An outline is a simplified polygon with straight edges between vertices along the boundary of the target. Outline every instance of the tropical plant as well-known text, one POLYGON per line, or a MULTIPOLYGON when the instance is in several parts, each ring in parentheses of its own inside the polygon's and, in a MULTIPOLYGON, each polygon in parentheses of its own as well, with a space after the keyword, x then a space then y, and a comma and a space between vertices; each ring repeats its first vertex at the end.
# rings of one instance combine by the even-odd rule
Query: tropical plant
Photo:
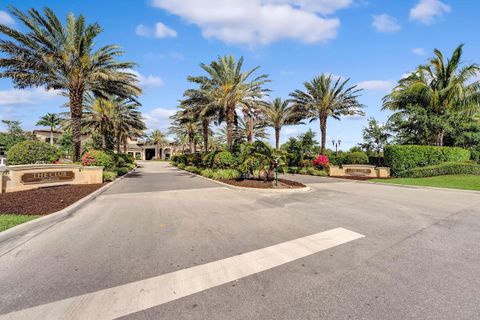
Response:
POLYGON ((152 131, 148 139, 152 144, 156 145, 157 153, 157 158, 161 157, 160 156, 159 153, 160 147, 161 145, 167 143, 167 141, 166 137, 164 133, 157 129, 152 131))
POLYGON ((425 143, 442 146, 446 132, 451 128, 451 118, 457 113, 462 113, 466 116, 471 116, 473 112, 478 112, 479 106, 479 81, 475 79, 480 70, 477 64, 462 65, 463 45, 459 45, 454 51, 451 57, 446 60, 440 50, 434 49, 434 55, 427 64, 419 66, 416 70, 400 80, 390 94, 384 97, 383 109, 397 112, 390 118, 410 129, 413 125, 418 128, 409 131, 413 134, 419 132, 425 135, 425 143), (406 121, 401 122, 402 118, 406 121))
POLYGON ((294 110, 289 100, 283 100, 280 98, 276 98, 271 102, 260 105, 262 111, 264 115, 264 119, 266 124, 274 129, 275 135, 275 145, 277 150, 279 150, 280 136, 281 130, 284 126, 289 125, 298 124, 299 122, 298 116, 293 112, 294 110))
POLYGON ((0 33, 8 38, 0 40, 0 51, 3 55, 0 59, 0 78, 10 78, 16 87, 22 89, 29 87, 43 87, 60 91, 69 98, 69 106, 71 115, 74 150, 74 161, 79 161, 81 149, 81 124, 83 109, 83 100, 86 92, 91 92, 96 96, 103 97, 107 94, 114 94, 125 98, 136 97, 141 93, 141 89, 136 85, 138 78, 127 69, 134 67, 132 62, 118 62, 114 59, 123 53, 118 46, 110 45, 94 49, 94 41, 101 31, 100 26, 96 23, 86 25, 83 14, 76 18, 73 14, 69 14, 64 25, 51 9, 45 7, 43 14, 32 8, 26 14, 13 7, 10 12, 25 26, 27 32, 23 33, 5 25, 0 24, 0 33))
POLYGON ((310 82, 304 82, 305 91, 300 90, 296 90, 290 94, 292 100, 294 111, 297 114, 303 119, 310 119, 310 121, 319 120, 321 136, 321 154, 325 154, 327 123, 329 117, 340 120, 342 116, 364 116, 364 112, 360 109, 364 106, 357 100, 362 89, 358 89, 356 85, 349 87, 347 85, 349 79, 343 80, 339 77, 336 81, 334 76, 322 74, 316 77, 310 82))
POLYGON ((261 141, 256 140, 253 144, 246 144, 242 145, 240 156, 241 166, 241 172, 250 172, 252 163, 256 163, 259 170, 259 177, 263 180, 274 180, 274 172, 276 167, 283 167, 286 163, 286 157, 285 152, 273 148, 261 141))
POLYGON ((267 75, 263 74, 251 80, 250 79, 253 74, 260 67, 256 67, 247 71, 242 71, 242 68, 244 60, 242 56, 237 62, 232 55, 220 57, 215 61, 213 61, 208 65, 203 63, 199 66, 207 73, 207 76, 189 77, 189 81, 199 84, 203 90, 207 91, 209 97, 219 110, 219 122, 226 120, 227 126, 227 150, 233 151, 234 131, 236 112, 236 108, 251 104, 255 101, 262 99, 266 91, 263 87, 267 81, 267 75))
POLYGON ((172 123, 169 129, 169 133, 175 135, 181 139, 185 136, 188 140, 189 148, 190 153, 196 153, 196 146, 197 142, 196 138, 199 129, 198 122, 195 115, 191 109, 181 106, 180 109, 174 115, 170 117, 172 119, 172 123))
POLYGON ((54 139, 53 134, 56 128, 60 126, 61 122, 61 119, 57 114, 53 113, 47 113, 46 115, 42 116, 38 122, 35 124, 38 126, 44 126, 49 128, 50 130, 50 144, 53 145, 54 143, 54 139))
POLYGON ((385 125, 380 124, 377 120, 373 118, 369 118, 368 121, 367 127, 363 129, 363 142, 359 145, 369 153, 375 152, 379 160, 381 152, 388 141, 390 134, 386 129, 385 125))

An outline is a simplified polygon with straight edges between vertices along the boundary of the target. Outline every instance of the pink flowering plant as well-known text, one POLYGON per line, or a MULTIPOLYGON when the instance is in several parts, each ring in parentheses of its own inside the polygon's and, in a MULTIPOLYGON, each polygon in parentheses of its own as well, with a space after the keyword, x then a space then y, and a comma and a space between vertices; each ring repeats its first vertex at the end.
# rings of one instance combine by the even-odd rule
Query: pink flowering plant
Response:
POLYGON ((82 165, 85 166, 90 166, 94 165, 94 164, 96 160, 89 152, 86 152, 83 156, 81 160, 82 160, 82 165))
POLYGON ((319 168, 324 169, 329 167, 329 160, 327 156, 325 155, 317 155, 317 156, 313 161, 313 165, 319 168))

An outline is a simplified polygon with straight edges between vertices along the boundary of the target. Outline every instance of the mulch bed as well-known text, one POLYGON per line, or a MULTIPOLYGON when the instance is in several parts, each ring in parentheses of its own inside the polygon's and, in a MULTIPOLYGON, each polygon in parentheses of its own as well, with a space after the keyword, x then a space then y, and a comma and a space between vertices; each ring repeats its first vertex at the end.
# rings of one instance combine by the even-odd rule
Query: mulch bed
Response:
POLYGON ((69 185, 50 187, 0 194, 0 214, 13 214, 36 215, 46 215, 63 209, 91 193, 97 190, 105 184, 91 184, 89 185, 69 185))
POLYGON ((284 179, 279 179, 278 188, 275 185, 275 181, 267 181, 251 179, 223 179, 219 181, 235 186, 250 188, 271 189, 294 189, 303 188, 306 186, 301 183, 284 179))

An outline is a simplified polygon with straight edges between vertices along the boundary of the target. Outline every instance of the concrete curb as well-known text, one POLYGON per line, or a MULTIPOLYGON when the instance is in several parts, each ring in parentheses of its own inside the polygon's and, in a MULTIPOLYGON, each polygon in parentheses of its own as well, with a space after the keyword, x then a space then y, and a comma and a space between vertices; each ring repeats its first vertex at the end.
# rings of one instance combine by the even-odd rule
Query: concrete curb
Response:
POLYGON ((51 224, 55 224, 64 220, 69 217, 88 202, 93 200, 114 185, 136 170, 136 167, 126 174, 107 184, 99 189, 80 199, 69 206, 61 210, 41 217, 18 225, 2 232, 0 232, 0 245, 5 242, 14 238, 22 236, 29 233, 32 230, 51 224))
POLYGON ((241 187, 232 185, 216 180, 205 177, 199 174, 197 174, 181 169, 170 164, 170 166, 182 172, 186 172, 194 176, 197 176, 208 181, 216 183, 230 189, 248 192, 273 193, 291 193, 306 192, 311 191, 311 187, 307 186, 301 188, 289 189, 269 189, 253 188, 241 187))

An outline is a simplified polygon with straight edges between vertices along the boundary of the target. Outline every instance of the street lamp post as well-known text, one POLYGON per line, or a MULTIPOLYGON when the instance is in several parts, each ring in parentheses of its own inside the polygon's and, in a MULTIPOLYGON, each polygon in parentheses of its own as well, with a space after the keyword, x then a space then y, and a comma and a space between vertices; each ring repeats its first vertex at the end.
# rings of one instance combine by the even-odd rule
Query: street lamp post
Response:
POLYGON ((332 142, 332 144, 335 149, 335 155, 338 156, 338 146, 339 148, 341 144, 341 140, 337 140, 333 139, 332 142))

